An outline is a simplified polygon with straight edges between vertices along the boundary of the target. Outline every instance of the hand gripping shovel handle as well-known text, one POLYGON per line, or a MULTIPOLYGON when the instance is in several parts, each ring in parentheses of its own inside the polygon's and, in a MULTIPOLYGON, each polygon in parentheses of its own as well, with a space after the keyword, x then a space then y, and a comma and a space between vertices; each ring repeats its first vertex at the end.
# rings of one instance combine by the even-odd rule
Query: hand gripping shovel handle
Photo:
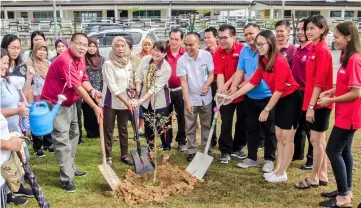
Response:
POLYGON ((225 95, 219 94, 217 93, 214 99, 215 99, 216 103, 216 107, 213 109, 214 113, 214 114, 210 130, 206 145, 205 149, 204 150, 204 154, 208 154, 208 152, 210 145, 211 139, 213 135, 214 130, 216 121, 217 121, 218 113, 220 109, 221 105, 222 106, 224 102, 223 100, 221 103, 218 103, 218 97, 221 98, 223 98, 227 96, 225 95))

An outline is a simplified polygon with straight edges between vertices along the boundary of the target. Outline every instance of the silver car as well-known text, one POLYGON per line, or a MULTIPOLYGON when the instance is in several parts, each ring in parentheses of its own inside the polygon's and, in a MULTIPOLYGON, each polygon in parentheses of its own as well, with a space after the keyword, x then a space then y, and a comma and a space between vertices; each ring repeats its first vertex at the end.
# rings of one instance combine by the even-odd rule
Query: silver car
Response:
POLYGON ((153 30, 149 30, 141 28, 121 28, 123 29, 118 29, 104 30, 100 32, 96 33, 92 33, 89 37, 98 39, 99 41, 99 49, 100 53, 103 57, 108 58, 109 52, 110 52, 113 39, 117 36, 121 36, 133 42, 133 54, 135 54, 139 53, 142 49, 142 44, 141 44, 144 39, 147 38, 151 39, 154 42, 160 39, 154 34, 153 30))

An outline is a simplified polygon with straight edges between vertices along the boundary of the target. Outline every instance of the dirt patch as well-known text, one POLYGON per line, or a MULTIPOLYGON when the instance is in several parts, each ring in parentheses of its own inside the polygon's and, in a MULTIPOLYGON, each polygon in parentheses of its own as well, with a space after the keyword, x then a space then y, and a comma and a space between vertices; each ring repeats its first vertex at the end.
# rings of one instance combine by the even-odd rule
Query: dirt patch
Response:
POLYGON ((135 174, 132 170, 128 169, 125 174, 125 178, 118 186, 117 192, 116 194, 120 197, 124 198, 125 202, 129 204, 141 204, 155 202, 160 202, 164 201, 169 197, 173 195, 186 195, 192 191, 197 182, 197 178, 193 177, 187 172, 171 165, 168 162, 167 164, 158 165, 157 180, 158 184, 154 186, 152 185, 153 173, 135 174))

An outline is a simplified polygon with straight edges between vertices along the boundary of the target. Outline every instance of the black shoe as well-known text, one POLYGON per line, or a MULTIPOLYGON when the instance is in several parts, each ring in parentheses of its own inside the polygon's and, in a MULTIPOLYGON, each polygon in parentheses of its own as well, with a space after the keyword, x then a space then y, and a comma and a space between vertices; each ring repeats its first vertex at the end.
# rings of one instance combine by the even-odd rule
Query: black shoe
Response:
POLYGON ((15 192, 13 193, 15 197, 34 197, 33 191, 32 190, 27 188, 22 184, 20 184, 20 190, 19 188, 18 192, 15 192))
POLYGON ((44 157, 45 155, 42 149, 38 149, 40 150, 34 150, 35 155, 39 157, 44 157))
POLYGON ((214 155, 212 151, 210 150, 208 150, 208 155, 212 157, 214 157, 214 155))
POLYGON ((87 172, 76 170, 75 169, 74 175, 78 177, 85 176, 87 175, 87 172))
POLYGON ((336 191, 324 192, 321 193, 321 196, 324 197, 329 198, 333 198, 337 197, 338 193, 337 189, 336 191))
POLYGON ((349 204, 345 205, 341 206, 341 207, 337 205, 337 201, 336 198, 331 198, 331 199, 320 202, 319 205, 324 207, 333 208, 340 208, 353 207, 349 204))
POLYGON ((188 154, 186 159, 187 159, 188 162, 191 162, 195 156, 195 154, 188 154))
POLYGON ((54 152, 54 150, 53 146, 45 147, 44 145, 44 149, 45 151, 54 152))
POLYGON ((241 151, 236 151, 231 154, 230 156, 240 159, 246 159, 247 157, 247 153, 246 155, 243 151, 239 150, 241 151))
POLYGON ((28 199, 21 197, 16 197, 13 193, 9 193, 8 195, 7 193, 7 199, 6 203, 10 204, 19 205, 23 205, 27 204, 28 200, 28 199))
POLYGON ((265 144, 265 138, 262 138, 259 143, 258 149, 260 150, 264 148, 265 144))
POLYGON ((114 171, 115 166, 114 168, 114 165, 112 161, 112 158, 107 158, 107 163, 114 171))
POLYGON ((63 189, 68 192, 75 192, 76 190, 74 183, 71 181, 67 181, 69 182, 63 182, 63 189))
POLYGON ((313 165, 307 164, 305 164, 301 166, 300 169, 303 170, 312 170, 313 165))
POLYGON ((121 156, 121 161, 128 165, 134 165, 134 161, 129 157, 127 156, 123 156, 122 158, 121 156))

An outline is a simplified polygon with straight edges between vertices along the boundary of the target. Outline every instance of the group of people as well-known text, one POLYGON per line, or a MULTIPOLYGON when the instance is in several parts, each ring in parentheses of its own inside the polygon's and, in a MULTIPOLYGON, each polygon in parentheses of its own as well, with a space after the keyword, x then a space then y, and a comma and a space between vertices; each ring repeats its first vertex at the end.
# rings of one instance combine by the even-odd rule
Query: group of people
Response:
MULTIPOLYGON (((19 122, 19 117, 27 117, 29 113, 25 104, 45 100, 52 108, 57 102, 58 94, 67 96, 54 120, 54 132, 39 138, 32 134, 34 153, 39 156, 44 155, 43 150, 54 152, 59 166, 61 183, 65 191, 75 192, 74 177, 87 175, 75 167, 76 149, 81 137, 81 119, 82 113, 88 138, 99 138, 99 123, 103 124, 107 164, 114 167, 112 150, 114 126, 117 120, 120 149, 120 160, 129 165, 134 165, 128 153, 128 120, 138 121, 140 131, 145 137, 150 151, 154 151, 155 133, 149 119, 144 119, 144 115, 156 114, 170 118, 175 110, 178 126, 175 140, 179 151, 187 152, 186 160, 190 162, 194 158, 198 148, 196 139, 197 119, 200 118, 201 148, 205 148, 216 103, 214 99, 216 93, 224 95, 216 101, 223 104, 220 109, 221 120, 220 137, 214 132, 212 139, 212 146, 219 144, 220 156, 219 163, 227 164, 232 157, 240 160, 236 165, 241 168, 250 168, 259 166, 257 153, 260 144, 264 139, 264 164, 262 168, 265 180, 272 183, 287 181, 287 169, 292 160, 303 160, 306 136, 309 142, 306 162, 300 169, 311 170, 311 175, 294 186, 299 189, 328 185, 327 156, 330 161, 337 183, 337 190, 320 194, 331 199, 319 203, 326 207, 348 207, 352 200, 352 174, 353 168, 351 147, 354 134, 361 126, 361 42, 355 23, 347 21, 337 25, 334 32, 336 49, 341 50, 341 63, 335 88, 333 81, 333 65, 331 53, 325 40, 329 30, 326 19, 318 14, 296 22, 298 47, 289 42, 290 23, 282 19, 275 26, 275 34, 269 30, 261 31, 257 24, 249 23, 244 28, 245 45, 236 41, 236 29, 231 25, 221 25, 219 29, 207 28, 204 33, 205 49, 201 49, 201 38, 198 33, 190 32, 185 34, 177 28, 170 31, 168 42, 145 39, 142 43, 143 50, 137 55, 132 54, 132 41, 122 37, 114 37, 108 58, 99 54, 99 42, 81 33, 74 34, 69 42, 60 38, 55 43, 57 55, 49 61, 49 53, 44 34, 38 30, 31 36, 31 48, 21 56, 20 39, 14 35, 4 35, 1 45, 1 96, 2 100, 1 107, 1 128, 2 152, 9 159, 10 152, 22 149, 20 137, 10 136, 9 132, 25 133, 19 122), (326 138, 331 112, 335 107, 335 123, 327 144, 326 138), (133 90, 136 95, 131 97, 128 92, 133 90), (242 151, 247 145, 248 155, 242 151), (234 116, 237 120, 233 126, 234 116)), ((163 151, 171 151, 173 140, 173 131, 171 119, 166 128, 158 128, 163 151)), ((24 192, 33 193, 21 184, 20 190, 9 191, 3 179, 0 193, 14 204, 15 193, 24 192)), ((214 156, 210 149, 207 154, 214 156)), ((7 160, 2 157, 1 164, 7 160)), ((25 156, 28 150, 24 147, 25 156)))

